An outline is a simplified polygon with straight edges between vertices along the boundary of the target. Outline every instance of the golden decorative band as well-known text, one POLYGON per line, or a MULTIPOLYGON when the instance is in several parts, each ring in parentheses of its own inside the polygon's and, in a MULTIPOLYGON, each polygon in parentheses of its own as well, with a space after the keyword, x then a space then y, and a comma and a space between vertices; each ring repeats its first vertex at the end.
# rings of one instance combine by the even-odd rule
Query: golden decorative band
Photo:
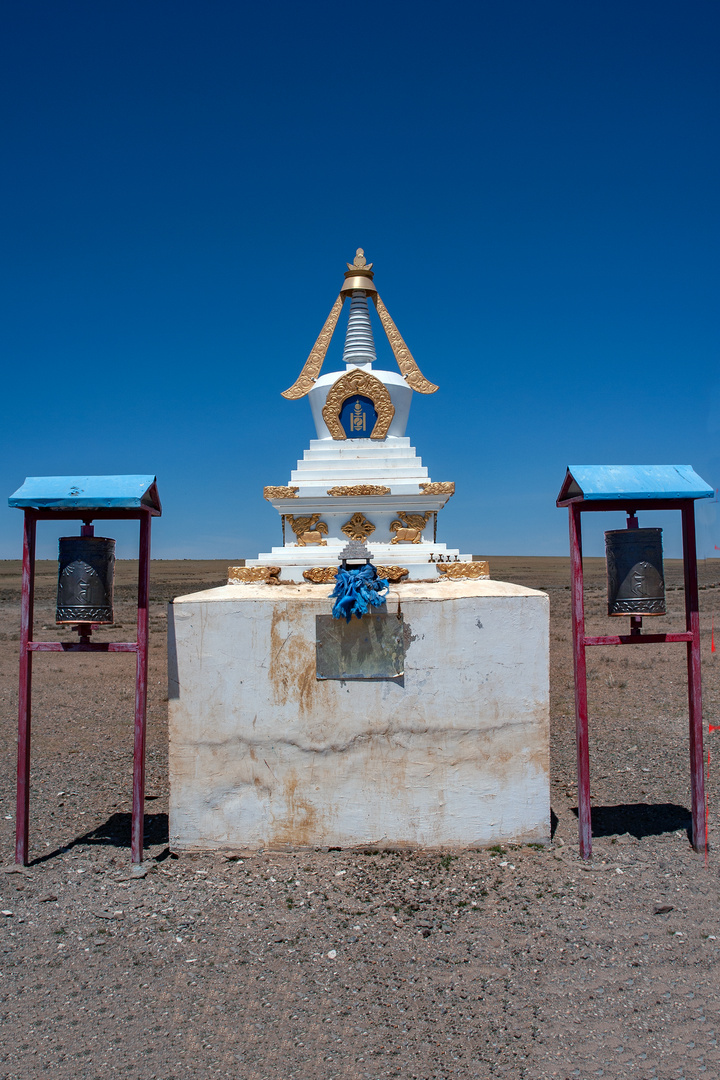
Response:
MULTIPOLYGON (((306 581, 317 584, 330 584, 334 582, 337 574, 337 567, 316 567, 303 571, 303 576, 306 581)), ((378 577, 383 578, 392 583, 396 583, 409 574, 408 568, 394 565, 390 566, 378 565, 376 568, 378 577)))
POLYGON ((346 496, 375 496, 390 495, 391 491, 390 487, 375 485, 355 485, 353 486, 338 486, 327 490, 328 495, 337 497, 346 496))
POLYGON ((240 566, 228 566, 228 584, 233 584, 259 582, 264 582, 268 584, 280 584, 279 579, 281 568, 274 566, 256 566, 252 567, 240 566))
POLYGON ((285 498, 298 498, 298 487, 284 486, 265 486, 263 489, 263 495, 266 500, 285 498))
POLYGON ((376 568, 378 577, 386 579, 392 583, 396 583, 409 574, 409 569, 401 566, 393 565, 389 566, 379 565, 376 568))
POLYGON ((437 563, 437 569, 439 574, 443 575, 450 580, 477 579, 490 579, 489 561, 475 561, 477 562, 465 563, 461 562, 453 563, 437 563))
POLYGON ((306 581, 317 584, 330 584, 334 582, 337 574, 338 567, 331 566, 329 567, 314 567, 307 570, 303 571, 303 577, 306 581))
POLYGON ((327 350, 335 329, 344 300, 342 293, 336 300, 315 344, 304 365, 302 370, 295 383, 289 388, 282 392, 282 396, 290 400, 296 400, 306 395, 312 388, 319 375, 327 350))
POLYGON ((383 327, 402 375, 413 390, 425 394, 434 393, 439 388, 423 376, 417 364, 400 334, 378 293, 373 293, 372 297, 383 327))
POLYGON ((433 495, 446 494, 453 495, 455 492, 455 482, 425 482, 418 485, 425 495, 433 495))

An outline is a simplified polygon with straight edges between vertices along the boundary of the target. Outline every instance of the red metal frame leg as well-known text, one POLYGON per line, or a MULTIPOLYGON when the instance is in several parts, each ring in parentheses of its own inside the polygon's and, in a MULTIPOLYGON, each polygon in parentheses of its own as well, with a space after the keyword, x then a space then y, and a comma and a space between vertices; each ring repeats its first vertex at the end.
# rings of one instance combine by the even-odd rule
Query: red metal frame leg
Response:
POLYGON ((151 515, 147 513, 141 518, 140 525, 137 636, 138 643, 136 677, 133 772, 133 798, 131 850, 133 863, 141 863, 143 855, 144 824, 145 750, 148 665, 148 615, 151 515))
POLYGON ((686 628, 692 635, 692 640, 687 643, 688 696, 689 708, 689 731, 692 819, 692 846, 698 852, 705 850, 707 841, 707 827, 704 782, 700 634, 694 503, 689 500, 682 505, 682 522, 685 586, 686 628))
POLYGON ((572 504, 569 509, 571 572, 571 599, 576 722, 576 739, 578 786, 578 811, 579 845, 581 857, 585 859, 591 858, 592 850, 588 718, 585 636, 581 520, 581 510, 572 504))
POLYGON ((15 862, 22 865, 28 865, 31 719, 32 654, 28 648, 28 642, 32 639, 33 617, 36 523, 36 518, 31 511, 25 511, 24 518, 22 584, 21 625, 19 679, 16 828, 15 862))

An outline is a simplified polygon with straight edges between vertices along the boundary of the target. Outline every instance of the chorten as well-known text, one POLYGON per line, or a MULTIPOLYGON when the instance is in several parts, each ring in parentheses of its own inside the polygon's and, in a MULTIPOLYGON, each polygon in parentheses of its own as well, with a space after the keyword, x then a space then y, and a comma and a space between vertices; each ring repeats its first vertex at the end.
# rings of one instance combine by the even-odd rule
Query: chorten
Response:
POLYGON ((403 567, 414 581, 437 577, 449 562, 469 562, 472 558, 437 540, 437 515, 455 491, 454 482, 433 482, 405 434, 413 392, 432 394, 439 388, 423 376, 379 295, 374 282, 373 263, 367 263, 361 247, 344 275, 343 286, 296 382, 281 395, 290 400, 309 398, 317 438, 312 440, 286 486, 265 486, 263 495, 282 516, 283 544, 246 562, 247 567, 273 565, 280 568, 283 579, 322 578, 323 568, 337 568, 340 553, 350 539, 366 540, 375 564, 386 568, 403 567), (351 300, 343 354, 344 370, 319 374, 346 298, 351 300), (373 367, 377 359, 368 301, 373 302, 399 368, 399 374, 373 367))
POLYGON ((255 850, 407 846, 451 849, 503 843, 547 842, 549 835, 548 595, 490 578, 486 566, 436 541, 436 517, 454 491, 452 482, 433 483, 405 434, 412 393, 432 393, 438 388, 422 375, 377 293, 372 268, 359 250, 317 341, 286 399, 309 398, 317 435, 283 488, 265 487, 265 495, 283 518, 283 545, 241 567, 229 567, 229 584, 173 600, 168 616, 170 849, 249 852, 255 850), (345 299, 350 307, 341 372, 320 372, 345 299), (401 372, 378 370, 368 300, 373 301, 401 372), (378 578, 381 584, 365 613, 339 604, 378 578), (368 548, 378 577, 368 572, 368 548))

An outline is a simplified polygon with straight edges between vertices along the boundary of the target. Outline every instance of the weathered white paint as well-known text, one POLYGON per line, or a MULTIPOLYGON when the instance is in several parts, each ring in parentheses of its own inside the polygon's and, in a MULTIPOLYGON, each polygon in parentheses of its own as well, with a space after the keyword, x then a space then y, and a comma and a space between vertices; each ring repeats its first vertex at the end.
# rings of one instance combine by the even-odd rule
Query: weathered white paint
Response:
POLYGON ((250 585, 225 587, 176 599, 169 610, 170 844, 176 850, 400 844, 449 847, 549 839, 548 599, 545 594, 506 583, 481 581, 402 585, 391 589, 386 611, 403 615, 407 646, 403 682, 317 681, 315 675, 315 614, 330 613, 329 586, 250 585))

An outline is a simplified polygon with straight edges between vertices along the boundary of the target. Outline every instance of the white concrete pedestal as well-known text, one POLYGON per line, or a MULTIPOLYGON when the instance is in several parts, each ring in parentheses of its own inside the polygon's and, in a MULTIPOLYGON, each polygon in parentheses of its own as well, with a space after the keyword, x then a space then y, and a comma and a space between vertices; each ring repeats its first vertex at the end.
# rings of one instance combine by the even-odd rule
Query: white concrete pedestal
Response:
POLYGON ((316 676, 316 615, 331 613, 328 585, 231 585, 179 598, 169 607, 170 842, 171 849, 239 851, 261 848, 375 845, 462 847, 512 841, 547 841, 550 835, 549 754, 548 599, 545 594, 511 584, 490 581, 413 583, 391 587, 386 611, 403 616, 406 646, 404 675, 396 681, 317 681, 316 676))

